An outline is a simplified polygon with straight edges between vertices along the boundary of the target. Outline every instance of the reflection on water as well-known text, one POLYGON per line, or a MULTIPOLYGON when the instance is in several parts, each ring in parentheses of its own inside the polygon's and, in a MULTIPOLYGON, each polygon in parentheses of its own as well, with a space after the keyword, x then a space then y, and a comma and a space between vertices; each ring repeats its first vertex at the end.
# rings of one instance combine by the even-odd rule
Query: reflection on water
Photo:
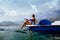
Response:
MULTIPOLYGON (((54 38, 53 37, 49 37, 51 36, 46 34, 45 36, 45 34, 35 33, 30 31, 26 31, 26 33, 19 32, 15 32, 8 29, 9 30, 1 31, 0 32, 0 40, 54 40, 54 38)), ((11 28, 12 28, 12 27, 11 26, 11 28)), ((16 29, 16 28, 15 27, 15 29, 16 29)))

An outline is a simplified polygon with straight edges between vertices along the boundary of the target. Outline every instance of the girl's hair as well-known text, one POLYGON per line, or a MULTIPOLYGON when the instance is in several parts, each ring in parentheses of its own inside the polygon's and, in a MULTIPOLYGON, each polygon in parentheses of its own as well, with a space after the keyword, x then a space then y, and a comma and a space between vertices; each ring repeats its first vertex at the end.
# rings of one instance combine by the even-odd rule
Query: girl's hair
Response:
POLYGON ((35 14, 33 14, 32 17, 35 17, 35 14))

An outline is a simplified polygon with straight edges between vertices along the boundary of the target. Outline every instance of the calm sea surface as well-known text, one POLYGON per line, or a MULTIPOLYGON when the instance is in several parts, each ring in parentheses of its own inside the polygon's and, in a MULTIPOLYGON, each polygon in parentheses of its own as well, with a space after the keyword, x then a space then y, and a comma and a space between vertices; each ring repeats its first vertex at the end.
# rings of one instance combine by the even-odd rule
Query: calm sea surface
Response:
POLYGON ((34 32, 28 31, 24 32, 22 31, 20 32, 15 30, 20 30, 18 26, 6 26, 8 27, 4 26, 5 27, 0 26, 1 29, 4 29, 4 31, 1 31, 0 29, 0 40, 55 40, 55 38, 51 36, 46 34, 42 34, 34 32))

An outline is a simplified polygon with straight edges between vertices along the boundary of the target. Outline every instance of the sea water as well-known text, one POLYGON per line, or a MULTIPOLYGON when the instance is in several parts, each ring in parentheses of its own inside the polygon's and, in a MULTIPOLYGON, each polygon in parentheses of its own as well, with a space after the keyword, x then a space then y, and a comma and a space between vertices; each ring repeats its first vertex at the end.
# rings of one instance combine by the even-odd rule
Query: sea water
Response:
POLYGON ((13 30, 20 30, 20 28, 16 26, 0 26, 0 28, 6 29, 4 31, 0 31, 0 40, 55 40, 55 38, 47 34, 42 34, 35 32, 29 31, 21 32, 17 32, 13 30))

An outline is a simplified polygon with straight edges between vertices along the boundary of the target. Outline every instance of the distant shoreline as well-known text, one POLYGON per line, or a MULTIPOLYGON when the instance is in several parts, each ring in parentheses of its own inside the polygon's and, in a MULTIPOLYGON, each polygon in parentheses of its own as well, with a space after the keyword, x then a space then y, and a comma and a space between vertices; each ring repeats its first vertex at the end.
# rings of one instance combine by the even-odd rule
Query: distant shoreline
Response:
POLYGON ((0 25, 1 26, 21 26, 19 25, 0 25))

